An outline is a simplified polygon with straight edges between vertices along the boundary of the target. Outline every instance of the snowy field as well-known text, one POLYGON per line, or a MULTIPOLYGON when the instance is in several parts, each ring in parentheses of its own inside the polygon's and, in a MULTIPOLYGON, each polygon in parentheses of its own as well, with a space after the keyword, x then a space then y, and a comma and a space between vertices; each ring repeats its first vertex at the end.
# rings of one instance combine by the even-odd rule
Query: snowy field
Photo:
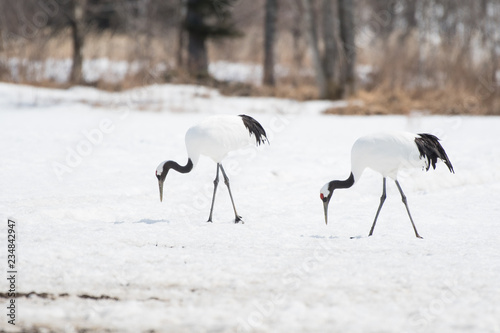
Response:
POLYGON ((319 112, 333 104, 328 102, 300 102, 267 98, 221 97, 216 91, 194 86, 154 86, 113 95, 87 88, 52 90, 0 84, 0 266, 6 275, 7 218, 17 221, 18 281, 17 324, 14 328, 6 321, 7 281, 1 278, 2 307, 0 331, 16 332, 35 328, 41 332, 463 332, 500 332, 500 117, 389 116, 371 117, 324 116, 319 112), (346 179, 350 171, 350 148, 357 136, 385 128, 434 133, 440 137, 457 174, 450 174, 443 163, 429 173, 413 170, 399 174, 421 239, 416 239, 394 182, 388 182, 388 196, 373 236, 366 238, 381 196, 381 177, 370 170, 349 190, 337 190, 330 204, 329 225, 325 226, 319 190, 329 179, 346 179), (267 131, 272 144, 231 154, 225 161, 237 207, 246 224, 235 225, 228 193, 222 182, 216 199, 213 224, 207 223, 216 164, 204 157, 190 174, 169 173, 165 183, 164 201, 160 203, 155 168, 166 158, 185 164, 184 131, 204 117, 214 113, 248 114, 260 121, 267 131))

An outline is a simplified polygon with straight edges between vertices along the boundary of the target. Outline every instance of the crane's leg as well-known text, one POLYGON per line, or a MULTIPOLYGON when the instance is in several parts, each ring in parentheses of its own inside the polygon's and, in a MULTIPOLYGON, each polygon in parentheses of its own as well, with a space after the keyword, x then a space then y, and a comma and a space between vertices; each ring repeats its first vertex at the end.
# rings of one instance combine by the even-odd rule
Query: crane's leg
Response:
POLYGON ((386 179, 387 178, 383 177, 383 191, 380 199, 380 203, 378 208, 376 214, 373 224, 370 231, 369 236, 372 236, 376 222, 382 207, 386 198, 386 179))
POLYGON ((229 179, 226 174, 222 165, 223 164, 220 164, 220 168, 222 172, 224 179, 224 181, 228 189, 231 200, 233 207, 235 215, 235 223, 243 222, 241 223, 243 224, 244 222, 241 216, 238 215, 236 210, 233 198, 230 187, 229 179))
POLYGON ((395 182, 398 188, 402 198, 403 203, 404 203, 410 219, 412 225, 415 232, 416 237, 418 238, 422 238, 418 233, 409 210, 406 197, 402 190, 402 189, 398 181, 396 180, 395 182))
POLYGON ((216 177, 213 182, 214 184, 214 189, 212 201, 211 206, 210 214, 207 222, 212 222, 212 216, 214 205, 215 198, 216 194, 217 187, 219 182, 219 171, 220 165, 218 162, 217 165, 216 177))

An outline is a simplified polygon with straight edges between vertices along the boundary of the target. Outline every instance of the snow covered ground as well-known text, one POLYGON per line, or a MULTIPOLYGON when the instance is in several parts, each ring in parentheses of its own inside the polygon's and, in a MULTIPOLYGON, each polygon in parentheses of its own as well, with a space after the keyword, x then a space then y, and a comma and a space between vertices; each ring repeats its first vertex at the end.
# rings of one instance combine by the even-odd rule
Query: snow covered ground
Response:
MULTIPOLYGON (((17 222, 18 271, 17 328, 62 332, 491 332, 500 333, 500 205, 500 117, 389 116, 371 117, 324 116, 319 113, 331 102, 300 102, 267 98, 222 97, 215 91, 200 87, 164 85, 111 94, 87 88, 55 90, 0 84, 0 267, 6 272, 6 236, 8 216, 17 222), (325 182, 349 176, 351 143, 362 134, 385 129, 399 129, 440 135, 457 174, 450 174, 444 164, 427 173, 416 170, 401 173, 400 178, 422 240, 416 239, 394 183, 388 182, 388 196, 373 237, 366 237, 379 202, 382 177, 368 170, 353 188, 336 192, 330 204, 329 226, 325 226, 319 191, 325 182), (215 164, 205 157, 189 175, 170 173, 165 183, 164 200, 161 204, 154 172, 158 163, 168 158, 185 163, 184 132, 204 116, 217 113, 250 114, 262 123, 270 137, 271 145, 245 149, 228 157, 224 165, 230 177, 236 204, 246 223, 235 226, 228 194, 222 183, 215 203, 214 224, 207 224, 215 164)), ((15 331, 5 320, 7 280, 1 279, 2 304, 0 330, 15 331)))

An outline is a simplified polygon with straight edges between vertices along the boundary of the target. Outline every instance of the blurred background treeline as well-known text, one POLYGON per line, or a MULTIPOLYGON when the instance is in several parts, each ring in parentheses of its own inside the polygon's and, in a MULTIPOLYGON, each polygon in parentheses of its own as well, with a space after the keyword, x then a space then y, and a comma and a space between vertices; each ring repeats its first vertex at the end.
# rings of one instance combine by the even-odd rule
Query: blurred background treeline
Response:
POLYGON ((55 87, 65 87, 82 84, 115 91, 151 84, 170 83, 196 83, 215 87, 227 94, 251 96, 275 96, 302 99, 347 99, 353 101, 348 107, 334 109, 334 113, 365 114, 406 113, 414 109, 444 114, 500 114, 500 96, 498 86, 500 75, 498 56, 500 52, 500 0, 183 0, 0 0, 0 81, 55 87))

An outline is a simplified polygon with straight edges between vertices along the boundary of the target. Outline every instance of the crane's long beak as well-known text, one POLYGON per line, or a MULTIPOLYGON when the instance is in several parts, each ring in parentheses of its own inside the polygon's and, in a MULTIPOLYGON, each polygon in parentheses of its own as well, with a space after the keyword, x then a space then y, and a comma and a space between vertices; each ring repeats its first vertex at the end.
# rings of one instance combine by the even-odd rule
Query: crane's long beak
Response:
POLYGON ((159 181, 159 185, 160 197, 160 201, 162 201, 163 195, 163 185, 164 181, 160 180, 159 181))
POLYGON ((328 209, 329 201, 324 201, 323 203, 324 209, 325 223, 327 226, 328 220, 328 209))

